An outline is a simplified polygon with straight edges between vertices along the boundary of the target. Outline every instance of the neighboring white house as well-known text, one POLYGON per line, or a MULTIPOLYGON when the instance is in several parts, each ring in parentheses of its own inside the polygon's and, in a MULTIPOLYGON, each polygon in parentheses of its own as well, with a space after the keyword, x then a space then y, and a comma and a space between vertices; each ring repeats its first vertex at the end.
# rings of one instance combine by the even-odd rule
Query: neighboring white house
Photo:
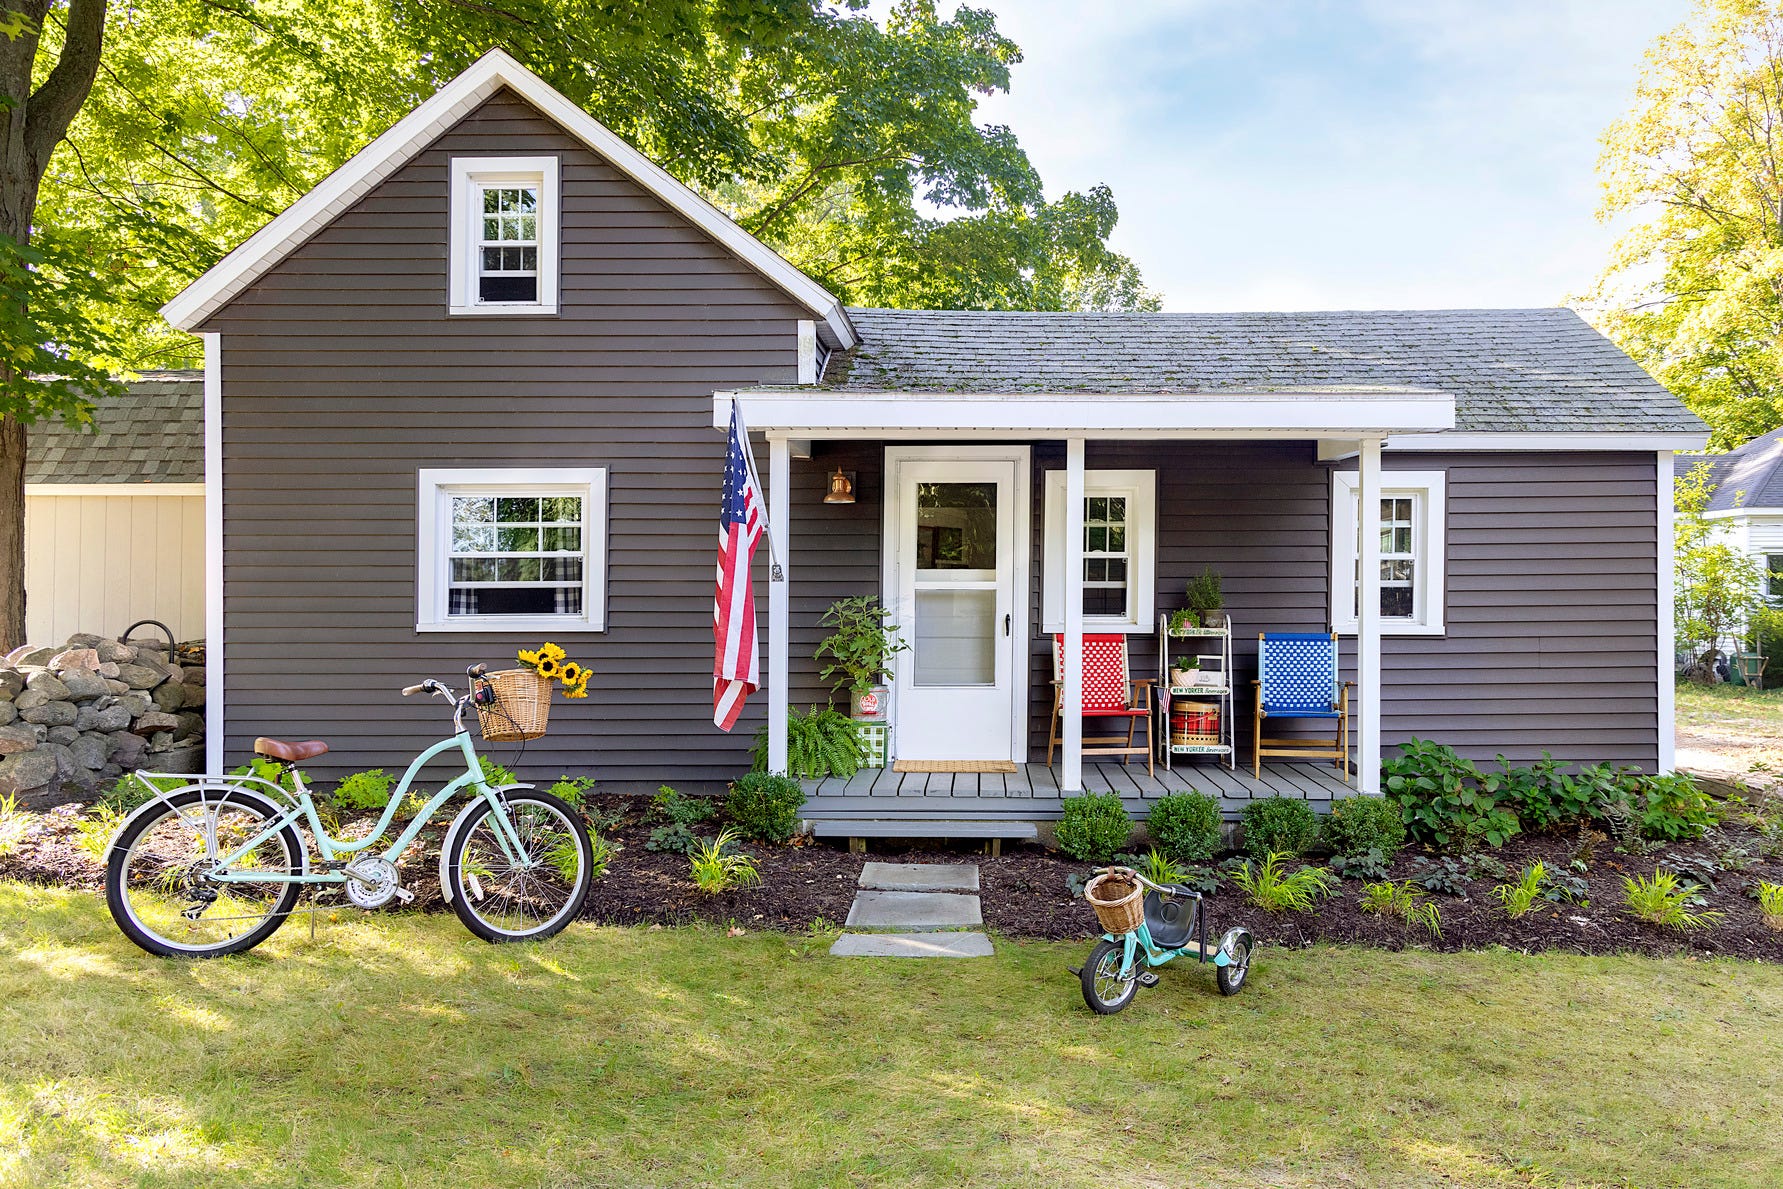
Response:
POLYGON ((29 429, 25 500, 27 635, 32 644, 60 643, 76 631, 115 635, 139 619, 165 622, 179 640, 198 639, 204 632, 203 373, 183 370, 144 373, 122 398, 101 402, 92 430, 70 429, 58 423, 40 422, 29 429))
POLYGON ((1783 602, 1783 428, 1752 440, 1729 453, 1695 458, 1680 455, 1675 469, 1681 477, 1698 465, 1708 465, 1713 489, 1706 510, 1706 517, 1723 523, 1731 541, 1753 556, 1767 573, 1767 595, 1774 601, 1783 602))

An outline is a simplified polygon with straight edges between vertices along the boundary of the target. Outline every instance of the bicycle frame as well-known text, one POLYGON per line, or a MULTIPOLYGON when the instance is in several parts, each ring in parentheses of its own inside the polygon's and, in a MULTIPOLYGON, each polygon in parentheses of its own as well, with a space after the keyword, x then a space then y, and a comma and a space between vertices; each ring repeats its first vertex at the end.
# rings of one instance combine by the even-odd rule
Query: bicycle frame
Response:
MULTIPOLYGON (((466 770, 429 799, 407 827, 379 857, 394 863, 407 849, 436 812, 460 790, 470 786, 489 803, 498 826, 494 833, 506 859, 523 869, 537 867, 538 861, 530 859, 496 793, 483 779, 480 763, 469 730, 462 730, 422 751, 410 764, 390 797, 374 829, 363 839, 348 841, 333 838, 322 825, 309 790, 299 778, 296 782, 296 803, 263 831, 219 860, 208 877, 217 882, 344 884, 350 876, 342 870, 297 873, 231 869, 232 865, 292 824, 304 818, 325 862, 366 849, 382 839, 418 773, 430 760, 457 745, 466 762, 466 770)), ((207 823, 206 845, 211 854, 217 851, 214 818, 207 823)))

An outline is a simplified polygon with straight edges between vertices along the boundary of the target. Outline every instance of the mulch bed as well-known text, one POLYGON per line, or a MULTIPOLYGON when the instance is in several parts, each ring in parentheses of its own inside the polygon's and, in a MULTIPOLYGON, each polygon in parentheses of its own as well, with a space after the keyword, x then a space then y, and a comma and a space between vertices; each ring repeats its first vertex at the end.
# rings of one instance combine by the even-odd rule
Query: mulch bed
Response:
MULTIPOLYGON (((1510 920, 1490 892, 1497 880, 1482 876, 1468 884, 1466 897, 1432 896, 1442 913, 1442 936, 1361 910, 1361 882, 1349 880, 1314 912, 1268 914, 1248 904, 1229 882, 1209 899, 1210 934, 1244 923, 1263 941, 1296 947, 1322 940, 1395 950, 1412 946, 1445 952, 1499 946, 1522 951, 1722 956, 1783 962, 1783 934, 1767 928, 1745 890, 1756 879, 1783 882, 1783 858, 1757 861, 1743 871, 1720 873, 1704 892, 1709 908, 1726 914, 1717 926, 1687 933, 1641 924, 1623 911, 1623 875, 1650 874, 1663 862, 1713 860, 1733 846, 1759 853, 1756 833, 1731 821, 1704 841, 1662 846, 1642 856, 1618 854, 1602 835, 1564 834, 1520 837, 1490 854, 1514 873, 1537 859, 1556 872, 1581 855, 1586 860, 1587 906, 1543 903, 1522 920, 1510 920)), ((651 824, 648 798, 598 797, 600 813, 620 820, 604 836, 621 847, 589 896, 585 918, 618 925, 707 924, 800 932, 844 923, 864 861, 978 863, 985 925, 1005 937, 1085 941, 1097 932, 1092 911, 1067 890, 1067 876, 1087 873, 1090 865, 1035 846, 1013 847, 994 860, 970 848, 879 849, 864 857, 827 843, 745 847, 759 861, 762 885, 715 896, 702 895, 690 882, 686 857, 646 849, 651 824)), ((0 858, 0 878, 99 891, 103 870, 75 844, 76 806, 66 806, 38 816, 17 852, 0 858)), ((435 872, 442 820, 405 859, 404 868, 419 909, 442 909, 435 872)), ((1395 859, 1392 878, 1412 878, 1422 857, 1414 848, 1395 859)))

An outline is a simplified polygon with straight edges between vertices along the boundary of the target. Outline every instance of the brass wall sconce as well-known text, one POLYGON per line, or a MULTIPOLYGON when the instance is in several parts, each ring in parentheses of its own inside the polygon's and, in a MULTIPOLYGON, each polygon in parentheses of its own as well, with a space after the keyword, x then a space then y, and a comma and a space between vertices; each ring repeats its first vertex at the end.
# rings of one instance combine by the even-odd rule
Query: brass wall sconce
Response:
POLYGON ((855 504, 855 482, 856 476, 854 472, 846 472, 838 469, 829 476, 826 494, 823 502, 827 504, 855 504))

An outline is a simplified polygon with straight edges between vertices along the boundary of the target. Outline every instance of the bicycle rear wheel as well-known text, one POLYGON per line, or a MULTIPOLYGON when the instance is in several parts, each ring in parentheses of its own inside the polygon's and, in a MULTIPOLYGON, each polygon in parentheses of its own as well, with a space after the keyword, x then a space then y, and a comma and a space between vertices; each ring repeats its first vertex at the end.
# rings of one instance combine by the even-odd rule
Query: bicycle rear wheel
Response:
MULTIPOLYGON (((259 944, 279 928, 300 896, 300 885, 285 881, 223 882, 210 877, 216 861, 272 826, 279 816, 279 808, 260 795, 243 790, 188 789, 152 803, 123 826, 108 854, 106 886, 108 908, 123 934, 140 947, 157 956, 207 958, 243 952, 259 944)), ((297 831, 288 824, 234 865, 238 870, 290 875, 302 873, 304 852, 297 831)))
POLYGON ((592 883, 592 843, 578 811, 553 794, 519 789, 499 795, 520 843, 520 853, 511 857, 497 832, 501 828, 487 801, 480 802, 454 835, 447 856, 447 873, 452 906, 462 923, 475 935, 492 942, 544 939, 560 931, 579 913, 592 883))

